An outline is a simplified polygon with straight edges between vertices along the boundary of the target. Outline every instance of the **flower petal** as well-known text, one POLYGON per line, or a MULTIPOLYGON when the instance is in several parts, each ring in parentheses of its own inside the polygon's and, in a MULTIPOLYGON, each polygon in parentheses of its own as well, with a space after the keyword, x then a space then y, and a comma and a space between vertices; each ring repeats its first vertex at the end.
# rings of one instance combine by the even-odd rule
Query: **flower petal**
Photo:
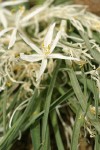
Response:
POLYGON ((9 49, 13 46, 16 40, 17 28, 15 28, 12 33, 11 36, 8 48, 9 49))
POLYGON ((26 55, 24 53, 20 53, 20 58, 23 60, 31 62, 35 62, 39 61, 43 59, 43 56, 38 54, 26 55))
POLYGON ((17 28, 19 26, 21 18, 25 10, 25 9, 24 5, 21 10, 20 8, 19 10, 16 14, 15 24, 17 28))
POLYGON ((2 9, 0 12, 0 21, 5 29, 6 27, 7 29, 7 21, 5 15, 4 16, 2 9))
POLYGON ((57 53, 53 53, 53 54, 48 55, 48 58, 55 58, 59 59, 72 60, 80 61, 80 59, 72 57, 65 56, 61 54, 57 53))
POLYGON ((40 79, 46 68, 47 64, 47 59, 43 59, 41 64, 40 71, 38 76, 37 81, 40 80, 40 79))
POLYGON ((12 15, 11 11, 5 8, 2 8, 1 12, 3 9, 4 14, 7 16, 12 16, 12 15))
POLYGON ((39 54, 42 54, 42 51, 33 43, 27 38, 23 35, 21 33, 20 35, 21 37, 26 43, 28 45, 39 54))
POLYGON ((2 2, 1 1, 1 5, 0 3, 1 7, 5 7, 9 6, 18 5, 25 2, 28 2, 28 0, 21 0, 23 1, 19 0, 16 1, 12 0, 14 1, 2 2))
POLYGON ((50 53, 52 53, 56 46, 61 36, 61 31, 59 31, 56 36, 55 40, 54 40, 52 45, 50 49, 50 53))
POLYGON ((0 37, 3 36, 3 35, 11 30, 15 29, 13 28, 7 28, 0 31, 0 37))
POLYGON ((29 20, 39 13, 45 9, 45 7, 43 6, 39 8, 34 11, 31 12, 33 13, 30 13, 24 17, 21 21, 22 23, 28 21, 29 20))
POLYGON ((53 35, 54 27, 55 27, 55 23, 53 23, 49 28, 49 29, 44 39, 44 47, 48 47, 51 43, 53 35))

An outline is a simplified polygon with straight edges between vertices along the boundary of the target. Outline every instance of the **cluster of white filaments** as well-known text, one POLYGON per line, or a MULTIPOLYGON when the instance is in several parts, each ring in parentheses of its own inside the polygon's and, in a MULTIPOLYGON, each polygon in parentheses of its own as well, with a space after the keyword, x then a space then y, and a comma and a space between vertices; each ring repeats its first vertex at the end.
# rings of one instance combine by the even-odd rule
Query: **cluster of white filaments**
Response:
MULTIPOLYGON (((70 20, 71 24, 78 30, 79 30, 84 33, 85 32, 84 27, 85 26, 86 27, 90 37, 92 38, 92 29, 98 31, 100 31, 100 18, 95 15, 86 11, 86 7, 79 5, 59 5, 50 7, 50 6, 53 1, 54 0, 46 0, 46 1, 43 5, 36 8, 32 8, 31 11, 27 10, 25 10, 25 7, 19 7, 19 10, 12 13, 13 12, 8 9, 5 7, 18 5, 25 2, 28 2, 28 0, 19 1, 15 1, 11 0, 13 1, 8 1, 6 2, 0 1, 0 42, 2 43, 0 46, 1 50, 0 51, 0 56, 4 63, 1 62, 0 68, 4 68, 3 64, 4 65, 5 65, 12 63, 12 59, 14 65, 16 63, 16 59, 20 56, 21 60, 25 60, 24 63, 31 62, 34 66, 34 62, 38 64, 38 72, 36 69, 35 73, 36 81, 41 80, 42 75, 44 74, 45 70, 48 65, 49 61, 54 59, 74 60, 78 65, 81 62, 88 62, 94 70, 94 67, 92 63, 91 64, 91 59, 93 59, 82 38, 79 38, 75 36, 71 36, 67 34, 67 20, 70 20), (56 21, 55 23, 51 23, 51 25, 45 26, 43 32, 39 32, 39 28, 40 24, 42 21, 47 23, 48 17, 50 20, 54 20, 54 18, 64 18, 59 21, 57 21, 57 28, 56 25, 56 21), (34 27, 35 33, 34 31, 35 37, 33 35, 33 41, 37 41, 37 45, 29 39, 24 31, 25 27, 32 27, 30 26, 34 27), (26 49, 21 47, 19 51, 19 38, 21 41, 23 46, 23 40, 31 47, 27 47, 27 51, 26 49), (64 40, 68 39, 77 41, 77 43, 68 43, 68 45, 67 45, 62 42, 61 43, 62 37, 64 40), (61 48, 61 52, 57 53, 56 50, 57 46, 61 48), (5 45, 8 45, 8 49, 6 54, 5 45), (43 43, 42 46, 39 46, 41 42, 43 43), (17 50, 17 58, 16 55, 15 50, 16 52, 17 50), (30 52, 32 48, 33 52, 30 52), (82 59, 80 62, 80 57, 82 59), (55 35, 55 38, 53 38, 54 36, 55 35), (9 56, 7 54, 8 52, 9 56)), ((10 69, 6 69, 6 73, 5 78, 4 80, 5 84, 1 84, 1 89, 4 89, 4 85, 6 85, 6 78, 7 77, 14 82, 18 80, 18 76, 14 78, 14 74, 13 74, 10 69)), ((92 48, 96 48, 97 51, 100 52, 100 46, 94 41, 90 40, 90 42, 92 46, 92 48)), ((53 61, 52 60, 52 65, 53 65, 53 61)), ((2 80, 2 76, 0 79, 1 80, 2 80)), ((98 81, 98 76, 97 79, 98 81)))
MULTIPOLYGON (((38 88, 38 94, 40 94, 41 90, 47 87, 48 81, 49 80, 44 80, 50 78, 55 67, 56 61, 58 59, 62 59, 64 62, 60 69, 62 77, 59 83, 57 98, 59 94, 63 95, 68 88, 68 86, 72 88, 72 84, 69 80, 69 77, 65 70, 70 68, 64 68, 66 64, 75 66, 76 72, 75 80, 82 85, 82 81, 83 83, 84 92, 83 94, 86 99, 94 94, 94 90, 92 94, 92 86, 90 86, 90 82, 93 81, 97 87, 96 90, 99 94, 98 99, 100 99, 100 55, 100 43, 99 36, 97 36, 97 39, 94 39, 92 30, 96 33, 100 33, 100 18, 93 14, 86 11, 86 7, 81 5, 68 5, 70 4, 53 5, 53 0, 45 0, 44 5, 34 7, 29 10, 24 7, 20 7, 12 13, 12 10, 8 9, 9 5, 11 7, 17 5, 28 2, 30 0, 14 0, 6 1, 0 0, 0 95, 0 105, 7 103, 7 109, 1 107, 0 114, 4 113, 1 117, 1 121, 3 116, 3 123, 5 124, 7 119, 8 121, 11 115, 9 126, 11 128, 13 124, 13 119, 17 111, 25 112, 21 110, 27 111, 26 109, 28 102, 32 97, 33 100, 34 87, 38 88), (10 102, 17 99, 15 95, 18 91, 18 100, 12 111, 10 113, 9 111, 8 103, 14 105, 10 102), (87 41, 80 35, 87 36, 87 41), (4 101, 4 97, 6 94, 7 101, 4 101), (89 68, 89 72, 86 72, 85 68, 89 68), (86 82, 84 81, 88 74, 90 78, 86 78, 86 82), (85 90, 90 90, 89 95, 85 90), (87 45, 90 45, 91 51, 87 45), (86 65, 84 70, 82 67, 86 65), (6 114, 5 110, 7 110, 8 114, 6 114), (75 64, 71 61, 74 61, 76 65, 72 65, 75 64), (85 78, 81 80, 82 76, 85 78), (8 118, 5 117, 5 113, 7 116, 8 118), (77 30, 77 33, 73 33, 77 30), (86 45, 86 42, 90 44, 86 45), (77 76, 79 77, 77 81, 77 76), (63 81, 63 83, 60 82, 63 81)), ((66 137, 68 137, 68 133, 72 136, 72 130, 67 126, 65 124, 64 120, 61 118, 59 109, 56 110, 63 127, 65 128, 66 137)), ((77 111, 77 107, 80 102, 77 101, 75 107, 72 100, 75 96, 75 100, 77 100, 74 91, 71 97, 67 99, 71 101, 69 104, 73 103, 72 106, 73 110, 77 111)), ((92 115, 96 115, 96 106, 90 106, 89 111, 92 115)), ((87 131, 94 137, 94 132, 92 132, 91 128, 87 126, 87 131)), ((83 119, 83 114, 79 116, 79 120, 83 119)), ((86 118, 85 122, 88 122, 89 118, 86 118)), ((97 113, 100 114, 100 108, 97 113)), ((0 134, 1 137, 1 131, 0 134)))
MULTIPOLYGON (((79 5, 81 6, 75 5, 66 5, 53 6, 51 9, 50 4, 54 1, 52 0, 48 0, 41 6, 30 11, 31 12, 24 13, 27 11, 24 6, 20 7, 18 11, 13 13, 6 9, 6 6, 12 6, 17 5, 22 3, 22 1, 18 0, 19 1, 12 1, 2 2, 1 0, 0 6, 1 4, 0 10, 1 14, 1 18, 0 22, 1 24, 0 29, 1 27, 0 36, 0 42, 7 45, 8 43, 8 47, 9 51, 14 48, 19 38, 19 33, 21 38, 22 39, 29 45, 32 50, 36 52, 36 53, 31 54, 31 52, 25 52, 23 49, 21 52, 17 52, 17 55, 22 59, 31 62, 37 62, 40 66, 40 71, 36 71, 36 81, 41 80, 41 76, 42 76, 48 64, 47 65, 47 60, 52 59, 66 59, 78 61, 80 60, 80 56, 86 63, 87 59, 91 66, 92 66, 89 59, 93 59, 91 55, 88 52, 88 50, 84 45, 83 39, 72 36, 67 35, 66 30, 67 32, 67 23, 65 20, 61 20, 60 24, 59 25, 59 30, 57 26, 55 31, 54 29, 56 24, 56 23, 51 24, 51 25, 44 30, 42 34, 40 33, 39 32, 39 23, 43 20, 48 20, 48 17, 54 18, 59 16, 61 18, 69 19, 71 23, 78 30, 82 30, 80 31, 85 32, 83 27, 82 24, 88 28, 90 32, 92 28, 93 25, 96 30, 99 30, 99 26, 100 18, 92 14, 85 11, 86 7, 79 5), (43 43, 41 47, 41 49, 27 38, 23 35, 24 31, 23 29, 26 27, 31 26, 31 25, 35 27, 35 34, 39 33, 38 34, 38 35, 43 43), (69 38, 73 40, 73 39, 78 41, 76 45, 74 44, 70 44, 70 46, 67 46, 60 42, 58 42, 60 38, 64 37, 64 39, 69 38), (56 46, 60 46, 62 50, 61 53, 54 53, 54 51, 56 46), (57 32, 56 36, 53 40, 53 33, 57 32), (12 18, 11 21, 11 25, 9 19, 12 18), (31 55, 26 55, 26 54, 30 54, 31 55), (83 19, 79 19, 83 17, 83 19), (43 37, 44 34, 44 39, 43 37), (41 65, 40 63, 41 60, 41 65)), ((97 51, 100 51, 100 49, 96 43, 94 41, 95 47, 98 47, 97 51)), ((16 57, 13 50, 11 55, 12 57, 16 57)), ((23 0, 23 2, 26 2, 29 0, 23 0)), ((2 47, 3 52, 5 52, 4 48, 2 47)), ((8 75, 12 73, 8 71, 8 75)), ((5 57, 7 56, 4 56, 6 53, 2 56, 5 57)), ((33 38, 35 42, 35 40, 37 39, 33 38)), ((11 81, 16 81, 15 79, 11 81)), ((38 38, 39 43, 40 45, 40 42, 38 38)), ((12 59, 15 61, 15 58, 12 59)), ((4 89, 4 85, 3 88, 1 89, 4 89)), ((8 57, 7 60, 8 62, 8 57)))

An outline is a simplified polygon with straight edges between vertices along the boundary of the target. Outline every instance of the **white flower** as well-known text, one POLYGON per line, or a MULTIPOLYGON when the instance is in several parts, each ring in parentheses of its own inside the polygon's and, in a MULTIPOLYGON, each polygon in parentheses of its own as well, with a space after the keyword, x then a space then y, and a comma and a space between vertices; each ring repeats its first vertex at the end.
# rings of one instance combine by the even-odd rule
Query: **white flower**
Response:
POLYGON ((8 29, 6 24, 8 23, 4 22, 5 19, 2 20, 3 24, 5 25, 5 29, 1 31, 0 32, 0 37, 4 35, 6 33, 12 30, 12 33, 10 37, 10 41, 8 47, 9 50, 14 44, 16 40, 16 36, 18 31, 20 27, 25 26, 23 25, 27 24, 28 21, 33 17, 42 11, 47 7, 45 6, 43 6, 35 10, 31 13, 30 13, 24 17, 22 19, 22 16, 24 12, 25 8, 23 7, 20 8, 22 9, 18 9, 20 10, 16 13, 15 22, 15 26, 13 27, 8 27, 8 29))
POLYGON ((44 39, 43 46, 42 44, 42 49, 40 49, 33 43, 28 40, 28 39, 21 35, 22 39, 34 50, 38 53, 37 54, 27 55, 26 55, 23 53, 20 54, 20 58, 26 61, 32 62, 36 62, 41 60, 41 62, 42 60, 40 69, 37 80, 41 80, 40 79, 46 68, 47 64, 47 60, 53 58, 62 59, 75 60, 79 61, 79 59, 71 57, 68 57, 63 55, 59 53, 52 53, 54 50, 57 44, 59 39, 60 39, 61 35, 61 31, 58 31, 58 32, 53 42, 52 42, 54 27, 55 27, 55 23, 53 23, 50 27, 44 39))
POLYGON ((8 23, 7 22, 7 15, 11 16, 11 12, 4 7, 10 6, 17 5, 21 3, 28 2, 28 0, 22 0, 24 1, 19 0, 15 1, 17 0, 13 1, 1 2, 0 3, 0 21, 4 28, 7 28, 8 23))
POLYGON ((12 33, 11 35, 9 44, 8 49, 10 49, 14 44, 16 40, 17 32, 20 26, 20 21, 25 9, 24 7, 21 7, 21 10, 20 8, 16 15, 15 23, 15 27, 13 28, 12 33))
POLYGON ((24 7, 20 7, 22 8, 17 12, 15 20, 15 27, 7 27, 8 23, 7 25, 7 20, 5 16, 6 14, 6 16, 9 15, 12 17, 11 14, 11 12, 5 8, 3 7, 17 5, 21 3, 28 2, 28 0, 22 0, 24 1, 16 0, 18 1, 14 0, 16 1, 1 2, 0 5, 0 20, 4 28, 4 30, 0 31, 0 37, 4 35, 6 33, 12 30, 12 34, 11 35, 9 44, 8 49, 12 47, 14 44, 16 40, 16 35, 20 24, 20 20, 24 11, 24 9, 21 9, 24 7))
MULTIPOLYGON (((8 25, 8 22, 7 22, 7 16, 11 16, 11 12, 5 8, 3 8, 0 6, 0 23, 3 25, 4 28, 7 28, 8 25)), ((0 4, 1 5, 1 4, 0 4)))
POLYGON ((10 40, 8 48, 9 49, 13 46, 16 40, 17 31, 18 31, 20 25, 20 21, 23 13, 25 9, 23 8, 25 7, 21 7, 17 13, 16 14, 15 23, 15 27, 10 27, 6 28, 0 32, 0 38, 2 36, 6 33, 12 30, 12 33, 10 37, 10 40))

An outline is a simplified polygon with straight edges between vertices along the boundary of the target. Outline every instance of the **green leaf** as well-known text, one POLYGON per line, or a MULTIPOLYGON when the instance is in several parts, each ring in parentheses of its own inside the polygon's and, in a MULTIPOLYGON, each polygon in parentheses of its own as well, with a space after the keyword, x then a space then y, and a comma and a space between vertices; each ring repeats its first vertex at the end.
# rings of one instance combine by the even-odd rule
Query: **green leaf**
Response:
POLYGON ((85 116, 82 115, 82 111, 80 106, 77 110, 77 112, 74 126, 73 131, 72 139, 71 146, 71 150, 78 150, 78 142, 80 133, 80 129, 83 123, 83 117, 85 116))
POLYGON ((50 115, 52 126, 53 128, 56 141, 58 150, 64 150, 64 148, 61 137, 58 124, 56 111, 55 110, 51 112, 50 115))
POLYGON ((100 54, 96 49, 92 49, 91 46, 90 41, 89 43, 89 39, 87 33, 82 33, 84 32, 79 31, 80 34, 84 40, 87 47, 90 51, 90 52, 93 57, 97 62, 98 63, 100 64, 100 54))
MULTIPOLYGON (((7 96, 4 96, 3 101, 3 122, 4 132, 4 136, 6 133, 6 112, 7 100, 7 96)), ((6 93, 7 93, 6 89, 5 92, 6 93)))
MULTIPOLYGON (((70 97, 74 95, 73 91, 71 88, 69 91, 64 94, 64 95, 60 97, 56 100, 50 105, 50 111, 54 110, 56 106, 60 104, 65 101, 67 101, 70 97)), ((23 130, 23 131, 27 130, 31 125, 32 124, 36 121, 34 120, 38 120, 42 118, 44 113, 44 111, 43 111, 38 114, 34 115, 34 117, 32 116, 29 121, 25 126, 24 124, 22 128, 23 130)))
POLYGON ((22 116, 19 117, 19 118, 9 131, 7 133, 1 141, 0 144, 0 149, 7 149, 7 148, 12 142, 16 137, 18 134, 20 130, 22 125, 28 116, 29 114, 30 116, 30 111, 33 107, 35 103, 35 100, 37 96, 37 90, 35 90, 32 98, 30 99, 29 103, 22 116))
POLYGON ((69 76, 71 83, 73 89, 80 104, 83 111, 86 112, 86 109, 87 103, 86 99, 83 94, 80 86, 75 73, 72 68, 71 70, 70 68, 70 71, 68 71, 69 76))
MULTIPOLYGON (((40 131, 40 120, 38 120, 33 124, 31 125, 30 130, 31 136, 33 147, 33 149, 38 150, 40 149, 38 148, 42 145, 40 145, 41 141, 40 136, 41 138, 40 131)), ((41 102, 39 98, 37 100, 37 105, 36 107, 35 105, 36 109, 32 116, 34 116, 34 114, 38 114, 40 111, 41 102)))
POLYGON ((95 141, 95 146, 94 150, 100 150, 100 135, 96 134, 95 141))
MULTIPOLYGON (((49 129, 49 125, 47 123, 47 125, 46 138, 44 146, 44 149, 42 150, 50 150, 50 140, 49 129)), ((42 144, 43 144, 43 143, 42 142, 42 144)))
POLYGON ((36 122, 35 123, 33 126, 31 126, 30 130, 31 136, 33 147, 33 149, 38 150, 40 146, 40 121, 36 122))
POLYGON ((57 61, 57 65, 56 68, 53 73, 49 88, 47 92, 46 100, 45 101, 44 114, 42 122, 43 122, 42 133, 42 143, 45 143, 46 134, 46 130, 47 126, 48 118, 50 106, 51 98, 53 90, 57 76, 58 71, 61 61, 57 61))

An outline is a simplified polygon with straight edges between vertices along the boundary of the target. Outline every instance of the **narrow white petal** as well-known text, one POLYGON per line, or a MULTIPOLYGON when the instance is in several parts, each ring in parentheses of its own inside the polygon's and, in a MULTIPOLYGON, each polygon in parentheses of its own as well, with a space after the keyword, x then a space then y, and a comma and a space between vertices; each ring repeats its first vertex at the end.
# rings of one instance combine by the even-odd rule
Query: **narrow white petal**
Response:
POLYGON ((8 48, 9 49, 13 46, 16 40, 17 28, 15 28, 12 32, 10 39, 9 45, 8 48))
POLYGON ((43 59, 43 56, 38 54, 26 55, 24 53, 20 53, 20 58, 23 60, 31 62, 35 62, 39 61, 43 59))
POLYGON ((16 5, 26 2, 28 2, 28 0, 15 0, 17 1, 12 0, 14 1, 3 2, 0 4, 2 8, 3 7, 4 7, 16 5))
POLYGON ((47 64, 47 59, 43 59, 41 64, 40 71, 38 76, 37 81, 40 80, 40 79, 44 72, 46 68, 47 64))
POLYGON ((80 59, 72 57, 65 56, 61 54, 57 53, 52 53, 54 54, 51 54, 47 57, 50 58, 62 59, 69 60, 73 60, 80 61, 80 59))
POLYGON ((45 7, 41 7, 39 8, 25 16, 21 21, 21 22, 25 22, 29 20, 39 13, 45 9, 45 7))
POLYGON ((7 29, 7 21, 5 16, 2 11, 1 9, 0 14, 0 21, 5 29, 6 27, 7 29))
POLYGON ((44 47, 48 47, 51 43, 52 41, 53 33, 55 25, 55 23, 53 23, 49 28, 49 29, 44 39, 44 47))
POLYGON ((16 17, 15 22, 17 28, 19 24, 22 16, 24 12, 25 8, 24 10, 24 6, 23 9, 18 11, 16 14, 16 17))
POLYGON ((61 31, 59 31, 56 36, 55 40, 54 40, 52 45, 50 49, 50 53, 52 53, 56 46, 61 36, 61 31))
POLYGON ((21 33, 20 35, 21 37, 26 43, 28 45, 39 54, 42 54, 42 51, 33 43, 27 38, 23 35, 21 33))
POLYGON ((5 8, 2 8, 3 11, 5 15, 11 16, 12 15, 11 11, 5 8))
POLYGON ((3 36, 3 35, 11 30, 15 29, 13 28, 5 28, 7 29, 2 29, 4 30, 0 31, 0 37, 3 36))

